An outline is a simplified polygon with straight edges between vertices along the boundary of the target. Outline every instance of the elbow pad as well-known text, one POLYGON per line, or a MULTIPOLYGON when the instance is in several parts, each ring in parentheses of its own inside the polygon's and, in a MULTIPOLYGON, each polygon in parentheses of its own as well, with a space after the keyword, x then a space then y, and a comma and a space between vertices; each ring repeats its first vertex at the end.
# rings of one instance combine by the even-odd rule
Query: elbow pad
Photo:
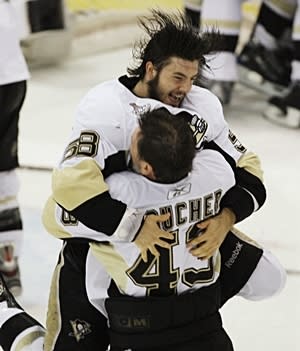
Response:
POLYGON ((127 206, 121 202, 112 198, 108 192, 105 192, 85 202, 73 210, 68 212, 72 215, 78 220, 88 227, 94 230, 101 232, 110 236, 114 234, 118 227, 122 219, 125 212, 126 212, 127 206))
POLYGON ((237 167, 235 170, 236 185, 227 191, 223 197, 220 204, 220 208, 229 208, 233 211, 236 216, 236 223, 241 221, 251 215, 255 211, 262 207, 266 200, 266 190, 264 185, 262 181, 257 177, 243 168, 237 167))
POLYGON ((257 209, 258 209, 263 206, 266 200, 266 189, 262 181, 256 176, 245 169, 243 168, 237 167, 235 171, 236 183, 241 187, 248 191, 253 197, 256 200, 257 204, 257 209))
POLYGON ((237 185, 227 191, 223 197, 220 204, 220 209, 227 208, 231 209, 234 213, 236 217, 236 224, 251 215, 255 210, 255 204, 254 200, 252 196, 248 191, 237 185))
MULTIPOLYGON (((256 178, 254 182, 247 184, 240 182, 226 192, 221 201, 220 206, 221 209, 226 208, 230 208, 234 213, 236 217, 236 223, 237 223, 248 217, 255 211, 259 209, 264 203, 266 199, 266 191, 264 186, 262 182, 256 177, 252 175, 253 178, 256 178)), ((245 172, 241 168, 241 173, 245 172)))

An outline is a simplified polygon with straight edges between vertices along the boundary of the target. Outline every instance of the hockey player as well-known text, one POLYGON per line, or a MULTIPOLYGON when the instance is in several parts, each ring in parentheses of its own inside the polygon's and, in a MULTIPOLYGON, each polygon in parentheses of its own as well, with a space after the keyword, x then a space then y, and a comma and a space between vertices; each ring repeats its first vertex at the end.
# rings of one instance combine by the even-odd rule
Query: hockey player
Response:
POLYGON ((243 1, 239 0, 226 0, 221 2, 216 0, 204 0, 201 11, 201 28, 206 29, 218 28, 221 36, 220 41, 220 47, 218 48, 218 52, 214 53, 212 57, 209 58, 211 67, 206 73, 206 77, 207 81, 205 85, 220 98, 221 102, 225 105, 230 103, 232 93, 235 82, 238 81, 238 75, 236 51, 240 33, 242 13, 242 5, 243 1))
MULTIPOLYGON (((147 216, 142 224, 143 217, 137 211, 118 200, 112 199, 105 178, 113 172, 126 169, 126 155, 133 130, 136 125, 138 115, 149 108, 165 106, 173 113, 178 113, 178 107, 189 110, 192 117, 187 120, 194 132, 197 149, 207 148, 222 149, 229 162, 238 166, 235 173, 238 184, 230 189, 223 198, 221 209, 218 215, 209 218, 199 224, 200 229, 205 229, 205 233, 191 241, 195 254, 204 259, 210 258, 220 246, 233 224, 247 217, 264 203, 266 197, 259 160, 253 153, 248 152, 229 129, 224 119, 221 105, 217 98, 207 90, 193 85, 205 63, 204 55, 210 52, 213 46, 211 39, 216 37, 212 34, 199 35, 185 20, 184 16, 175 16, 158 11, 153 11, 153 16, 144 19, 141 23, 150 38, 141 41, 137 48, 137 66, 129 69, 130 77, 126 76, 98 85, 85 96, 78 107, 76 119, 69 142, 59 166, 53 172, 53 193, 45 207, 43 217, 44 223, 49 232, 62 240, 68 238, 67 245, 70 250, 76 241, 95 241, 100 240, 96 233, 101 232, 110 236, 114 235, 133 240, 133 235, 138 234, 137 244, 141 250, 142 258, 146 261, 148 250, 154 255, 158 254, 157 246, 170 247, 162 238, 170 238, 170 233, 159 228, 156 223, 166 221, 166 215, 147 216), (64 233, 54 223, 56 203, 65 210, 66 221, 79 221, 94 232, 80 232, 64 233)), ((63 257, 64 266, 69 266, 70 273, 75 267, 63 257)), ((227 250, 223 245, 220 250, 227 250)), ((54 279, 60 279, 58 270, 58 276, 54 279)))
MULTIPOLYGON (((136 49, 141 52, 140 63, 129 70, 131 77, 125 76, 96 86, 83 98, 77 110, 77 115, 70 141, 77 140, 68 146, 61 162, 53 174, 53 195, 49 200, 48 207, 53 202, 58 203, 76 218, 89 227, 111 235, 117 230, 119 223, 129 223, 133 211, 119 202, 111 200, 104 178, 109 174, 126 166, 124 159, 125 151, 138 115, 148 107, 152 108, 166 104, 191 110, 195 115, 189 122, 194 130, 198 149, 205 147, 223 148, 230 156, 231 162, 237 162, 239 177, 243 178, 241 186, 234 188, 228 197, 226 205, 219 217, 205 223, 216 224, 219 228, 206 228, 212 238, 217 236, 214 232, 220 233, 229 230, 234 221, 240 221, 259 208, 265 201, 265 191, 262 181, 262 174, 258 157, 252 153, 248 152, 229 129, 222 112, 222 107, 214 95, 205 89, 193 85, 205 63, 204 54, 212 49, 214 36, 208 35, 199 36, 182 18, 154 11, 154 17, 144 21, 144 28, 152 35, 150 40, 136 49), (92 182, 81 182, 82 166, 88 167, 85 171, 85 178, 92 182), (109 123, 101 124, 105 114, 114 116, 109 123), (100 137, 102 142, 100 151, 95 149, 94 144, 100 137), (95 137, 85 134, 86 129, 95 131, 99 136, 95 137), (110 208, 114 208, 115 220, 104 214, 110 213, 110 208), (97 213, 103 213, 103 222, 98 221, 97 213), (248 184, 249 188, 246 192, 243 188, 248 184), (97 151, 98 155, 96 159, 92 158, 97 151), (71 179, 68 173, 74 172, 71 179), (190 45, 195 48, 190 51, 190 45)), ((203 244, 202 251, 203 256, 212 254, 217 247, 209 248, 203 244)), ((156 222, 151 229, 156 232, 156 222)), ((158 231, 159 236, 164 234, 158 231)))
MULTIPOLYGON (((275 1, 266 0, 261 2, 260 9, 251 39, 245 46, 238 57, 236 52, 241 28, 242 8, 243 0, 228 0, 220 2, 213 0, 207 0, 185 1, 186 14, 195 26, 201 22, 201 28, 218 28, 222 42, 218 51, 210 58, 211 68, 206 74, 206 80, 202 83, 219 97, 223 104, 229 104, 235 82, 239 81, 247 86, 269 94, 280 94, 290 83, 292 51, 290 47, 285 44, 292 27, 292 21, 295 11, 297 0, 275 1), (199 19, 201 13, 201 21, 199 19)), ((277 105, 277 113, 281 114, 284 109, 279 107, 287 104, 277 103, 278 99, 272 98, 269 104, 277 105)), ((291 107, 295 107, 294 93, 288 92, 288 101, 293 100, 291 107)), ((293 38, 297 41, 297 22, 296 15, 293 33, 293 38)), ((275 108, 267 110, 264 115, 274 114, 275 108)), ((293 74, 293 81, 299 81, 298 74, 293 74)), ((292 88, 297 92, 296 84, 292 84, 292 88)), ((284 121, 287 119, 278 117, 278 121, 284 121)), ((297 60, 297 54, 294 59, 297 60)))
POLYGON ((256 26, 254 28, 253 38, 245 48, 243 57, 250 69, 258 71, 263 76, 276 85, 289 86, 284 92, 273 91, 274 96, 269 99, 267 107, 262 114, 271 121, 287 127, 296 128, 300 128, 300 105, 298 97, 300 93, 300 36, 299 32, 300 16, 300 0, 286 0, 282 2, 266 1, 262 5, 256 26), (271 56, 263 53, 271 47, 277 55, 271 56))
POLYGON ((20 274, 18 260, 20 253, 23 237, 22 224, 17 197, 19 189, 19 182, 16 171, 18 164, 18 128, 19 116, 24 100, 26 92, 26 82, 29 77, 29 73, 19 42, 19 31, 16 14, 13 7, 12 2, 6 1, 1 1, 0 4, 0 112, 0 270, 8 286, 15 295, 20 295, 22 286, 21 285, 20 274))
MULTIPOLYGON (((164 228, 170 230, 172 235, 169 239, 170 247, 159 249, 159 257, 149 254, 145 263, 136 245, 113 234, 109 239, 105 233, 95 233, 106 243, 93 243, 83 248, 82 244, 70 246, 64 245, 62 250, 64 258, 76 266, 75 276, 69 274, 68 265, 61 261, 57 268, 61 272, 59 281, 53 280, 52 289, 62 294, 59 300, 67 306, 64 314, 59 316, 59 330, 55 330, 53 324, 47 324, 51 331, 44 343, 44 350, 52 350, 54 342, 61 349, 106 350, 97 328, 102 322, 98 310, 109 319, 111 350, 193 350, 199 348, 206 350, 232 350, 231 342, 222 327, 219 313, 220 297, 227 289, 220 277, 220 254, 217 250, 210 259, 200 260, 190 252, 186 245, 197 231, 196 222, 217 213, 224 193, 235 184, 234 173, 221 154, 213 150, 204 150, 193 160, 195 152, 193 135, 184 118, 189 118, 187 111, 174 116, 163 108, 143 113, 133 133, 130 150, 132 167, 145 177, 129 172, 117 173, 106 179, 113 197, 134 207, 141 213, 169 213, 170 217, 163 224, 164 228), (61 340, 60 333, 64 328, 69 337, 61 340), (93 305, 86 304, 85 294, 93 305), (75 303, 78 310, 72 309, 75 303), (78 279, 83 275, 86 279, 78 279)), ((230 235, 232 241, 241 243, 237 260, 222 258, 236 272, 231 285, 243 296, 254 299, 263 298, 268 288, 268 297, 279 291, 284 283, 284 273, 281 266, 270 253, 250 244, 247 239, 230 235), (268 275, 268 279, 259 279, 265 287, 259 286, 254 289, 251 282, 263 273, 268 275), (244 281, 248 281, 240 292, 238 287, 244 281)), ((24 340, 29 340, 30 351, 43 350, 43 328, 22 310, 9 294, 2 282, 0 297, 0 342, 4 351, 23 350, 24 340)), ((73 235, 92 231, 81 223, 64 215, 64 210, 56 206, 56 225, 64 232, 73 235)), ((49 321, 55 321, 61 310, 55 301, 50 301, 49 321)))
POLYGON ((269 95, 273 93, 279 94, 285 88, 289 85, 290 81, 291 65, 290 61, 292 52, 290 42, 290 37, 292 26, 292 21, 295 10, 295 0, 287 0, 279 2, 267 0, 263 0, 261 4, 258 15, 248 42, 242 50, 238 58, 241 71, 241 78, 244 83, 255 89, 264 91, 269 95))
POLYGON ((220 44, 217 51, 212 56, 208 58, 210 63, 210 69, 205 72, 205 79, 201 84, 209 89, 218 96, 224 106, 230 103, 235 82, 239 80, 236 52, 238 42, 240 33, 242 13, 242 0, 227 0, 223 1, 211 0, 197 0, 193 1, 184 1, 187 18, 192 21, 193 25, 198 29, 212 30, 217 28, 220 34, 220 44))
POLYGON ((186 18, 192 23, 193 27, 197 30, 199 30, 201 23, 201 13, 203 0, 185 0, 183 1, 184 5, 184 10, 186 18))

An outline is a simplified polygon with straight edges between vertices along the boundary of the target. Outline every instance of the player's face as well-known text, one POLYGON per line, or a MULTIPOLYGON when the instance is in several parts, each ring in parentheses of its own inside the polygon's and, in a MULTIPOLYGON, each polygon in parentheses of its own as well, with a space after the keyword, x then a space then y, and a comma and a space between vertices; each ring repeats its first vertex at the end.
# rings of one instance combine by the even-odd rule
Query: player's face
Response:
POLYGON ((191 61, 176 57, 172 57, 169 64, 164 67, 158 73, 153 67, 153 78, 148 81, 149 97, 159 100, 166 104, 176 107, 180 106, 182 101, 186 95, 191 89, 194 82, 198 75, 199 64, 197 60, 191 61))

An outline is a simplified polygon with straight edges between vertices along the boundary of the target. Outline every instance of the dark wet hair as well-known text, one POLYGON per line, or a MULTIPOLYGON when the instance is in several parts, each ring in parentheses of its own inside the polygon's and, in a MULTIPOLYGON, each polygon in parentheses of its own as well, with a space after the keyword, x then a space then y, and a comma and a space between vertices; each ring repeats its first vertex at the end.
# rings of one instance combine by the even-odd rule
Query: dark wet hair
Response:
POLYGON ((195 155, 195 143, 191 129, 189 125, 184 118, 187 112, 181 112, 175 115, 171 113, 165 108, 160 108, 145 112, 140 116, 139 123, 141 134, 137 145, 139 157, 150 164, 152 167, 157 181, 164 183, 172 183, 178 181, 187 175, 191 171, 192 167, 193 159, 195 155))
POLYGON ((210 54, 218 50, 220 43, 220 35, 216 29, 202 33, 193 27, 191 22, 185 17, 184 13, 180 12, 168 13, 153 8, 150 16, 146 16, 139 18, 139 24, 149 37, 140 40, 135 43, 133 50, 133 57, 136 62, 132 66, 127 68, 129 75, 143 79, 145 74, 145 68, 148 61, 152 62, 158 71, 168 64, 171 57, 177 57, 191 61, 197 60, 199 63, 199 79, 202 69, 209 69, 205 55, 210 54))

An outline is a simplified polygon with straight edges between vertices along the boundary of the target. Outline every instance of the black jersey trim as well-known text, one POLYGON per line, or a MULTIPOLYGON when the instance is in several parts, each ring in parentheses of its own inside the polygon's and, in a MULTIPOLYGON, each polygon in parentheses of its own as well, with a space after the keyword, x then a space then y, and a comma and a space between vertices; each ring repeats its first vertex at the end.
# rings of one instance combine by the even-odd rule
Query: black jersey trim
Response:
POLYGON ((236 185, 227 191, 223 197, 220 204, 221 208, 230 208, 234 213, 236 217, 236 223, 241 221, 251 215, 254 211, 254 202, 251 193, 257 202, 259 207, 263 205, 266 199, 266 190, 264 185, 260 179, 253 174, 249 172, 243 168, 237 167, 234 159, 219 146, 213 141, 210 142, 204 144, 204 149, 211 149, 217 151, 222 154, 225 159, 229 164, 233 170, 235 175, 236 185))
POLYGON ((110 196, 109 192, 105 192, 87 201, 79 206, 73 210, 68 212, 72 215, 78 220, 88 227, 94 230, 99 231, 110 236, 114 233, 118 226, 126 210, 127 206, 123 203, 119 201, 114 199, 110 196))

